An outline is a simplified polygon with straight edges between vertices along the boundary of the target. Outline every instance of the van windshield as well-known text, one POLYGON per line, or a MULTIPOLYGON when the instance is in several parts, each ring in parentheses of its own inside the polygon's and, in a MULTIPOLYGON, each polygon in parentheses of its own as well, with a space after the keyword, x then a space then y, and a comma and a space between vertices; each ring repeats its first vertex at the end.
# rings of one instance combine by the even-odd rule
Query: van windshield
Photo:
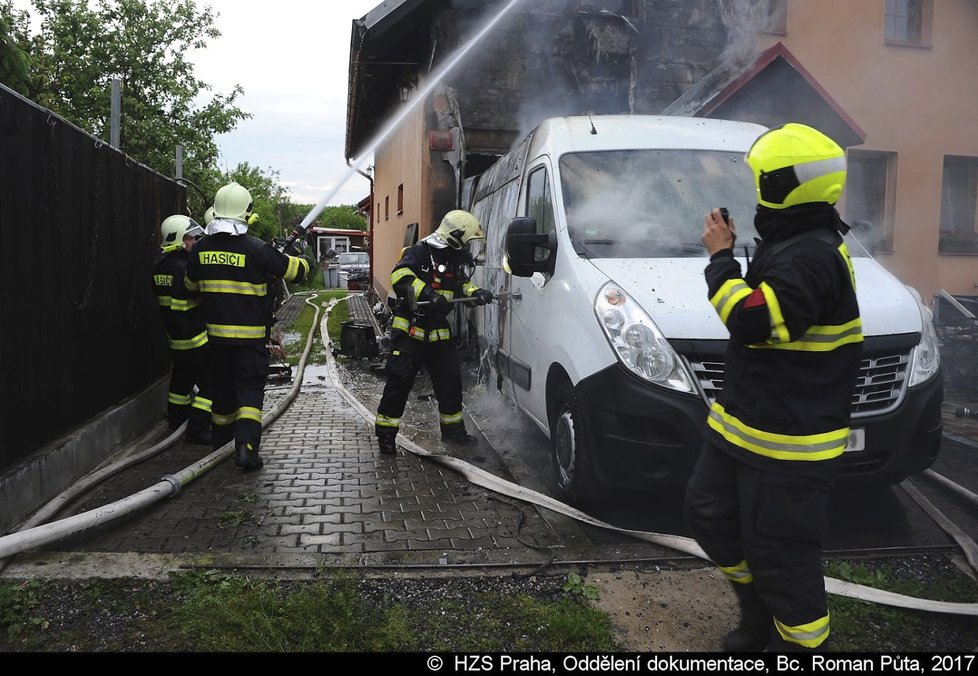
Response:
POLYGON ((740 152, 687 150, 622 150, 564 154, 560 160, 561 185, 569 235, 577 253, 592 258, 698 257, 707 255, 701 243, 704 216, 712 207, 727 207, 737 226, 737 252, 745 245, 753 252, 755 232, 753 222, 756 202, 752 176, 740 152))

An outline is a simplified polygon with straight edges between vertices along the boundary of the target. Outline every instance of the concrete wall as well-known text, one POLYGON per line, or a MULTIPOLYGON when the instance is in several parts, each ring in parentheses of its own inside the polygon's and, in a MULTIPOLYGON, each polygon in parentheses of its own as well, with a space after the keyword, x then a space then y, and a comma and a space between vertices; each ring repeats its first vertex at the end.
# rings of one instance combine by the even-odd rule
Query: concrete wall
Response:
POLYGON ((115 447, 131 442, 165 417, 169 377, 159 381, 143 392, 114 407, 8 469, 0 477, 0 533, 9 533, 38 509, 106 460, 115 447))
POLYGON ((897 153, 893 221, 893 253, 876 255, 882 264, 929 299, 941 287, 955 294, 978 294, 978 254, 938 254, 943 162, 945 154, 978 157, 978 122, 975 74, 978 70, 978 4, 973 0, 934 0, 931 47, 884 45, 884 0, 788 0, 787 34, 758 36, 758 49, 764 49, 781 40, 867 134, 866 143, 856 149, 897 153))

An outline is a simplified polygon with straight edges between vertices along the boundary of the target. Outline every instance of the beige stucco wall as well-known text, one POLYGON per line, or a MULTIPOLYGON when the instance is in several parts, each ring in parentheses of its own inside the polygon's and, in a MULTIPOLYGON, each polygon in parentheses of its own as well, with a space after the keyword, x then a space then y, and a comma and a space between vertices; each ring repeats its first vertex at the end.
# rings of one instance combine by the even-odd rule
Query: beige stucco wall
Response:
POLYGON ((978 157, 978 84, 978 3, 974 0, 934 0, 931 48, 884 45, 884 0, 788 0, 787 34, 759 36, 758 47, 763 50, 781 40, 836 101, 866 133, 866 142, 859 149, 897 153, 893 254, 877 254, 879 261, 905 282, 918 288, 926 299, 942 288, 956 294, 978 294, 978 255, 938 254, 943 158, 948 154, 978 157))
POLYGON ((418 104, 393 134, 375 150, 374 214, 373 263, 374 287, 384 296, 383 290, 390 291, 390 272, 400 256, 407 224, 419 222, 419 237, 431 231, 431 207, 425 191, 428 153, 421 141, 424 137, 425 110, 427 106, 418 104), (404 187, 404 203, 402 213, 397 213, 397 200, 398 188, 402 183, 404 187), (385 198, 389 198, 390 204, 389 212, 385 215, 385 198))

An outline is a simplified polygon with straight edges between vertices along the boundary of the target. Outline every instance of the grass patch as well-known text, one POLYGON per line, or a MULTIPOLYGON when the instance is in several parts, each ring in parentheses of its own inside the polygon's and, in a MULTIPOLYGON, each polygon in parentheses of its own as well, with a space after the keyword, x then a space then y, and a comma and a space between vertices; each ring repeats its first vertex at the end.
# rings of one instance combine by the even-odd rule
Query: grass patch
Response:
MULTIPOLYGON (((973 650, 978 644, 978 618, 947 615, 891 607, 830 595, 829 606, 832 623, 831 651, 916 651, 973 650)), ((978 601, 978 583, 941 556, 930 555, 907 560, 841 561, 826 562, 825 573, 832 577, 917 598, 963 603, 978 601)))
POLYGON ((0 651, 88 651, 351 652, 488 651, 513 652, 563 651, 570 652, 619 650, 609 616, 591 607, 580 594, 564 592, 556 580, 522 584, 509 579, 455 580, 374 580, 342 575, 302 582, 275 582, 215 571, 194 571, 172 575, 167 582, 126 579, 122 580, 0 582, 0 651))
POLYGON ((296 586, 208 573, 196 573, 175 579, 181 601, 175 613, 178 625, 187 637, 194 637, 201 650, 294 652, 315 651, 342 652, 469 651, 579 651, 615 649, 610 618, 577 597, 567 596, 554 600, 540 600, 524 594, 477 594, 464 601, 445 599, 438 594, 420 595, 408 603, 387 597, 381 601, 362 595, 354 579, 340 578, 296 586))
MULTIPOLYGON (((305 348, 308 335, 310 330, 315 330, 317 334, 310 352, 308 363, 317 364, 326 364, 326 348, 318 337, 319 325, 313 326, 313 320, 315 316, 315 308, 303 301, 299 314, 291 327, 291 332, 297 334, 298 339, 286 346, 287 363, 293 366, 297 365, 305 348)), ((332 310, 327 325, 327 329, 332 340, 338 343, 340 326, 338 322, 347 320, 349 314, 347 302, 339 302, 332 310), (343 319, 336 319, 342 315, 343 319)), ((345 298, 349 292, 345 290, 327 290, 319 292, 310 302, 318 306, 324 303, 328 303, 333 298, 345 298)))

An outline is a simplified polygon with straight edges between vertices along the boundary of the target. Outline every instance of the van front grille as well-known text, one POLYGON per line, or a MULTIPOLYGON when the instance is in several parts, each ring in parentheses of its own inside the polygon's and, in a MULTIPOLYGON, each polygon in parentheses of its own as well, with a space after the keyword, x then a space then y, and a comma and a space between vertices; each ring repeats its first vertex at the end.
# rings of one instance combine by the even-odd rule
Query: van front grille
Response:
MULTIPOLYGON (((851 415, 855 419, 884 414, 896 409, 906 393, 911 355, 907 352, 874 355, 866 357, 861 361, 859 378, 852 400, 851 415)), ((724 369, 724 361, 713 358, 701 360, 690 359, 689 362, 698 383, 702 395, 708 406, 712 404, 723 385, 724 369)))

